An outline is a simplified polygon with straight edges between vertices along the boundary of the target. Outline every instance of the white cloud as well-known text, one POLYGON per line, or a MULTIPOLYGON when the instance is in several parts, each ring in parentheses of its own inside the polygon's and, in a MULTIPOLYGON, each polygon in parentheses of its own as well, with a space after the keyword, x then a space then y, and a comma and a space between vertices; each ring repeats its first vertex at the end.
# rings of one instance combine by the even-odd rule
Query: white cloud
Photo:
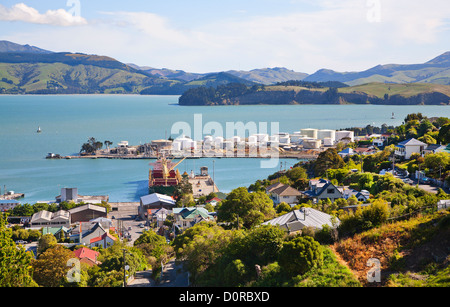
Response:
POLYGON ((40 13, 35 9, 23 3, 18 3, 20 4, 16 4, 11 8, 7 8, 0 4, 0 20, 5 21, 19 21, 36 24, 42 24, 59 26, 63 26, 86 25, 87 23, 86 19, 85 19, 80 16, 75 16, 63 9, 53 10, 49 10, 43 14, 40 13))
POLYGON ((398 63, 421 63, 449 49, 444 36, 448 35, 449 5, 446 0, 430 0, 426 2, 399 0, 379 0, 380 22, 372 22, 367 18, 369 9, 373 8, 367 0, 343 0, 337 1, 326 0, 319 2, 319 10, 300 11, 272 16, 241 16, 182 28, 169 18, 146 12, 104 12, 101 19, 91 20, 85 27, 48 29, 44 34, 36 30, 10 35, 21 41, 52 50, 92 53, 111 56, 121 61, 162 68, 181 69, 194 72, 206 72, 236 69, 248 70, 257 68, 281 66, 298 71, 312 73, 321 68, 327 68, 341 71, 364 70, 379 64, 398 63))

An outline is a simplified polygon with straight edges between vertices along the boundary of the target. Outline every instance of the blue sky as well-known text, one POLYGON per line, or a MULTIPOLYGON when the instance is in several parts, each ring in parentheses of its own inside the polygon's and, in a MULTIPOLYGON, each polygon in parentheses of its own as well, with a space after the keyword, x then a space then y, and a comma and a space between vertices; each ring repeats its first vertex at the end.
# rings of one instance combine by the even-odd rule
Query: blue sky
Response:
POLYGON ((248 70, 267 67, 284 67, 301 72, 312 73, 319 69, 325 68, 341 71, 365 70, 379 64, 397 63, 401 64, 422 63, 450 49, 450 2, 446 0, 242 0, 217 1, 213 0, 118 1, 93 0, 3 0, 0 4, 0 38, 23 44, 29 44, 53 51, 65 51, 107 55, 123 62, 159 68, 180 69, 193 72, 207 72, 227 70, 248 70))

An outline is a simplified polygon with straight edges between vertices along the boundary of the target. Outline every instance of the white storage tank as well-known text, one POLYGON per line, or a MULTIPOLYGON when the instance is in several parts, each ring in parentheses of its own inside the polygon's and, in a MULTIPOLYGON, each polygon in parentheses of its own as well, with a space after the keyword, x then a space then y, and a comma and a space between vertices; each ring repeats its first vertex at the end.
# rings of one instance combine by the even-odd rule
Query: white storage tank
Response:
POLYGON ((204 143, 212 143, 214 139, 212 136, 208 135, 209 136, 205 136, 204 139, 204 143))
POLYGON ((290 144, 290 137, 288 136, 280 136, 279 141, 280 144, 290 144))
POLYGON ((248 142, 246 142, 250 145, 256 145, 257 143, 257 137, 254 135, 248 137, 248 142))
POLYGON ((318 129, 308 128, 304 129, 301 129, 301 134, 311 138, 316 139, 318 138, 318 129))
POLYGON ((351 141, 349 142, 354 142, 354 132, 352 131, 336 131, 336 136, 335 138, 336 142, 337 142, 345 138, 347 138, 351 141))
POLYGON ((277 135, 273 135, 275 136, 270 136, 269 141, 270 142, 279 142, 279 136, 277 135))
POLYGON ((232 142, 234 143, 238 143, 241 142, 241 138, 239 136, 235 136, 232 138, 232 142))
POLYGON ((255 136, 257 138, 257 142, 267 142, 269 139, 269 135, 267 134, 254 134, 256 135, 252 135, 255 136))
POLYGON ((323 140, 323 144, 324 146, 328 146, 329 147, 334 145, 334 143, 333 139, 329 138, 324 138, 323 140))
POLYGON ((234 149, 234 143, 231 141, 224 141, 223 144, 223 149, 227 150, 231 150, 234 149))
POLYGON ((331 138, 329 139, 335 140, 336 135, 336 131, 334 130, 319 130, 318 133, 318 139, 323 140, 326 138, 331 138))
POLYGON ((176 140, 172 143, 172 150, 175 151, 180 151, 181 149, 181 142, 180 142, 176 140))
POLYGON ((302 138, 306 137, 305 136, 300 134, 292 134, 291 136, 290 134, 290 139, 291 143, 296 144, 298 144, 302 138))
POLYGON ((310 140, 305 140, 303 141, 303 145, 304 149, 320 149, 322 141, 320 140, 316 140, 308 139, 310 140))

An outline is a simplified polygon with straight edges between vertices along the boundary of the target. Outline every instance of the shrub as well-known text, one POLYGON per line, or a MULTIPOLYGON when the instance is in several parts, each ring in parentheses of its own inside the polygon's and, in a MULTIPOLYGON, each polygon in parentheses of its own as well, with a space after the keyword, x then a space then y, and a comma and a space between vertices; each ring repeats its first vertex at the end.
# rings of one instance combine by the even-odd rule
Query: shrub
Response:
POLYGON ((298 236, 290 241, 284 243, 279 255, 279 266, 288 274, 294 276, 299 274, 303 274, 310 270, 311 268, 321 266, 323 262, 323 254, 319 243, 309 236, 303 237, 298 236))

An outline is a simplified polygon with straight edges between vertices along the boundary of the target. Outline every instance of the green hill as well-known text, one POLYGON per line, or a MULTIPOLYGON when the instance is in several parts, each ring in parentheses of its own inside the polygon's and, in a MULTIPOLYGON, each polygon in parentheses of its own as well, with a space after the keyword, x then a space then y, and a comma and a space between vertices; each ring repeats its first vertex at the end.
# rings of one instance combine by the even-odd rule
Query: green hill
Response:
POLYGON ((358 72, 338 72, 327 69, 322 69, 313 74, 306 77, 304 81, 338 81, 346 83, 350 85, 356 85, 375 82, 394 83, 433 83, 437 84, 450 85, 450 52, 447 52, 423 64, 395 64, 379 65, 364 71, 358 72))
POLYGON ((127 65, 109 57, 76 53, 46 53, 24 52, 0 52, 0 93, 7 94, 89 94, 105 93, 109 94, 113 93, 128 94, 146 94, 155 95, 159 94, 180 95, 189 89, 201 86, 218 86, 234 82, 250 85, 254 83, 226 73, 209 74, 199 79, 192 81, 162 78, 127 65))
POLYGON ((420 83, 408 84, 394 84, 372 83, 356 86, 335 88, 323 86, 330 83, 310 83, 315 86, 309 87, 307 81, 302 81, 302 86, 289 85, 261 86, 248 86, 232 84, 215 88, 202 87, 190 90, 184 93, 179 100, 179 105, 246 105, 269 104, 367 104, 390 105, 448 105, 450 102, 450 85, 444 85, 420 83))

